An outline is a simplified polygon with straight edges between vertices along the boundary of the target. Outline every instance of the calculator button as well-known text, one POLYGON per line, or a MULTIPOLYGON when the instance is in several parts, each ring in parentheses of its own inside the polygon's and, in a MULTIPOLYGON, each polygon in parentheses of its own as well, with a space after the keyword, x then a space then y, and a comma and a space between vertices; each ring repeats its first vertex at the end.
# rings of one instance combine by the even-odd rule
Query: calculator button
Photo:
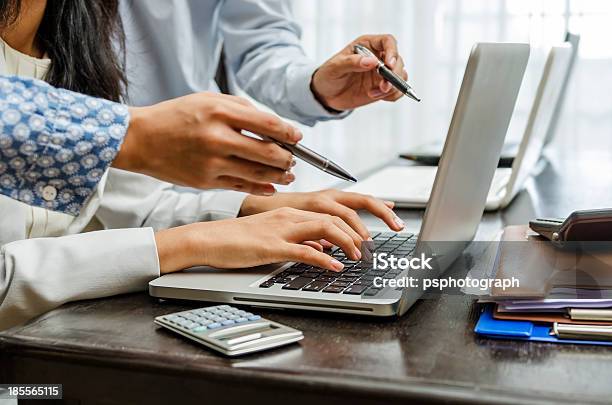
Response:
POLYGON ((209 328, 206 326, 199 326, 192 330, 195 331, 193 332, 199 333, 207 330, 209 328))
POLYGON ((247 318, 243 317, 241 317, 237 319, 234 321, 237 323, 243 323, 248 321, 247 318))
POLYGON ((199 325, 200 324, 198 324, 194 322, 190 322, 183 325, 186 329, 192 329, 199 325))
POLYGON ((223 327, 224 326, 227 326, 232 325, 236 322, 233 320, 229 319, 222 322, 223 327))
POLYGON ((246 312, 244 315, 244 317, 248 318, 253 316, 255 314, 249 313, 251 312, 246 312))
POLYGON ((250 314, 253 316, 248 317, 248 321, 255 321, 261 319, 261 316, 257 315, 254 315, 250 314))
POLYGON ((221 309, 228 310, 232 308, 228 305, 222 305, 218 307, 221 309))
POLYGON ((218 328, 222 326, 220 323, 216 322, 212 323, 208 325, 207 324, 208 329, 214 329, 218 328))
POLYGON ((228 319, 235 320, 239 318, 239 316, 237 315, 231 314, 233 315, 228 316, 228 319))

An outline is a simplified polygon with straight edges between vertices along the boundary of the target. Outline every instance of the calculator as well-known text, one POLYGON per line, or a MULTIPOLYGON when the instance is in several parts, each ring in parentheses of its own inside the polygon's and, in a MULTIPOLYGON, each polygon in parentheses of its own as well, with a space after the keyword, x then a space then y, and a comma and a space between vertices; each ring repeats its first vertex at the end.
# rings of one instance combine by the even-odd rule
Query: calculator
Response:
POLYGON ((220 305, 174 313, 157 317, 153 320, 157 324, 227 356, 236 356, 270 349, 296 342, 303 339, 303 333, 296 329, 265 319, 258 315, 227 305, 220 305))

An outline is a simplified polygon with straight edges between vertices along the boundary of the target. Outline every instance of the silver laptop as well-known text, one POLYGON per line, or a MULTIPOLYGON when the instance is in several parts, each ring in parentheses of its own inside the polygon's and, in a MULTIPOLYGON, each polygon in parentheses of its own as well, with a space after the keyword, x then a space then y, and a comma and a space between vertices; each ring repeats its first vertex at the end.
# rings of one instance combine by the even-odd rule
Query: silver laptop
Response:
MULTIPOLYGON (((544 146, 548 145, 553 141, 565 99, 565 96, 578 55, 580 40, 580 35, 575 34, 570 32, 566 32, 564 42, 572 46, 572 53, 570 63, 562 82, 560 90, 561 92, 559 99, 553 109, 555 109, 550 127, 545 141, 544 146)), ((443 145, 441 141, 437 141, 418 146, 413 150, 401 154, 401 157, 423 164, 436 166, 438 164, 443 145)), ((508 141, 504 145, 500 159, 499 167, 511 167, 519 151, 519 147, 520 143, 508 141)))
MULTIPOLYGON (((535 97, 518 151, 511 168, 497 168, 486 203, 486 210, 496 210, 507 207, 522 189, 525 182, 536 165, 542 152, 549 130, 552 125, 556 107, 561 96, 564 80, 570 67, 572 56, 572 46, 565 43, 549 50, 535 97)), ((350 187, 349 191, 365 193, 396 202, 397 206, 418 208, 426 206, 429 201, 438 166, 391 166, 381 170, 362 181, 350 187), (396 188, 398 179, 409 187, 396 188)))
MULTIPOLYGON (((528 60, 530 49, 528 44, 481 43, 474 46, 469 59, 451 123, 430 203, 427 208, 419 236, 373 231, 375 248, 402 254, 418 254, 431 241, 450 241, 442 252, 435 253, 443 259, 435 271, 440 274, 455 260, 474 237, 480 221, 528 60)), ((297 263, 287 263, 240 270, 224 270, 202 267, 163 276, 149 283, 149 292, 153 297, 218 302, 265 307, 288 308, 380 316, 402 315, 421 295, 420 290, 403 289, 393 296, 385 295, 369 283, 375 270, 365 266, 363 262, 351 262, 337 249, 330 254, 345 263, 345 269, 340 275, 297 263)), ((397 187, 406 187, 404 183, 398 182, 397 187)))

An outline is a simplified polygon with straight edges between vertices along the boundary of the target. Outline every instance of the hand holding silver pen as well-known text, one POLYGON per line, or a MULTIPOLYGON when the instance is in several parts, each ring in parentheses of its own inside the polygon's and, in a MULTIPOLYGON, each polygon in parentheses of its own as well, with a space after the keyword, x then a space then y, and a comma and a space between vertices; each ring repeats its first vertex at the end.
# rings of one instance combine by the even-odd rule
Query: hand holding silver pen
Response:
POLYGON ((402 93, 420 103, 421 99, 415 93, 410 85, 389 68, 368 48, 362 45, 356 44, 354 47, 355 53, 359 54, 366 57, 376 58, 378 61, 378 65, 377 70, 380 75, 398 90, 402 93))
POLYGON ((267 139, 271 141, 292 153, 292 155, 306 162, 324 172, 346 181, 357 182, 357 179, 337 164, 329 159, 306 147, 300 144, 288 144, 269 138, 267 139))

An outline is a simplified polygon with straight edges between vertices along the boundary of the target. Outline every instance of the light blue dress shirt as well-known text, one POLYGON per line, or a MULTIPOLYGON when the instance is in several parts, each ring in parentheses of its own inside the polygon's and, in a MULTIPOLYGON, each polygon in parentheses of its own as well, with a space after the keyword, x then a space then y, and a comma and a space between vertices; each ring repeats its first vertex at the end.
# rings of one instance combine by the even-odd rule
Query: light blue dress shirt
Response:
POLYGON ((315 98, 310 89, 311 78, 317 67, 304 53, 300 43, 301 29, 292 17, 290 2, 283 0, 157 0, 135 1, 124 0, 120 7, 127 38, 127 68, 129 83, 129 102, 135 105, 149 105, 165 100, 193 93, 215 89, 214 78, 219 61, 222 43, 226 54, 226 65, 233 82, 255 99, 271 108, 280 115, 312 126, 318 121, 341 118, 348 113, 334 114, 326 110, 315 98))

